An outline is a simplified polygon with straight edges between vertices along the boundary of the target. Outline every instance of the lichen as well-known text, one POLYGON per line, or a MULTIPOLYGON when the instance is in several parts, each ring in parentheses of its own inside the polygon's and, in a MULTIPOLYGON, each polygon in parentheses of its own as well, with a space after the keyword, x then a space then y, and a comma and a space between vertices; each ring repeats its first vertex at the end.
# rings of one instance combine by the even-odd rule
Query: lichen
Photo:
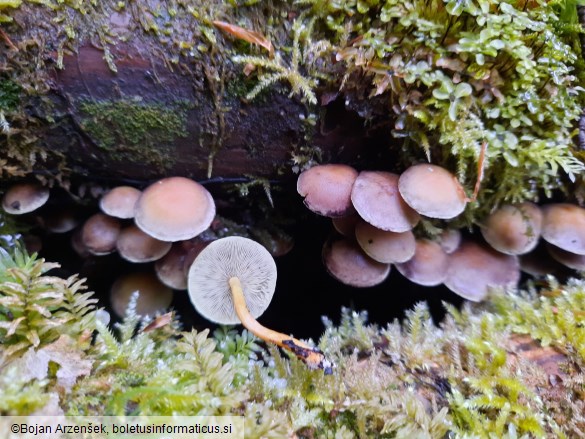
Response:
POLYGON ((187 136, 186 124, 187 120, 187 110, 193 106, 186 102, 177 102, 170 104, 153 103, 145 102, 141 99, 133 100, 101 101, 84 101, 80 103, 81 119, 80 125, 95 143, 99 147, 112 153, 111 157, 118 161, 132 159, 161 165, 165 168, 171 168, 176 158, 173 152, 173 142, 179 138, 187 136))
POLYGON ((525 291, 493 291, 489 300, 481 305, 467 305, 460 311, 448 305, 448 315, 442 324, 436 327, 423 303, 408 312, 403 323, 396 321, 383 327, 366 323, 367 314, 344 309, 338 325, 325 318, 325 332, 318 344, 337 365, 330 376, 308 368, 294 356, 284 355, 271 346, 267 350, 248 333, 222 327, 211 336, 208 330, 182 332, 174 314, 168 314, 156 324, 135 314, 136 295, 130 303, 125 320, 111 329, 97 318, 89 294, 82 292, 82 282, 59 280, 42 272, 47 263, 21 254, 12 256, 2 253, 0 271, 0 353, 0 383, 4 383, 0 413, 18 415, 42 412, 51 399, 57 398, 60 411, 80 415, 144 414, 157 415, 233 415, 245 417, 246 437, 468 437, 574 437, 584 432, 583 399, 585 392, 584 347, 585 281, 573 280, 564 285, 553 282, 525 291), (38 355, 47 350, 59 356, 59 362, 36 378, 25 368, 16 367, 24 357, 38 355), (66 376, 71 385, 64 387, 60 364, 68 364, 67 354, 72 364, 82 359, 92 370, 78 369, 66 376), (30 312, 22 313, 18 300, 23 293, 24 284, 30 312), (551 374, 540 366, 548 360, 557 370, 551 374), (70 296, 55 293, 55 285, 71 292, 70 296), (30 336, 32 327, 38 328, 38 339, 30 336), (77 303, 77 313, 72 313, 70 303, 77 303), (519 348, 515 341, 520 335, 524 338, 519 348), (553 355, 549 355, 546 345, 554 346, 553 355), (55 327, 69 336, 56 335, 55 327))

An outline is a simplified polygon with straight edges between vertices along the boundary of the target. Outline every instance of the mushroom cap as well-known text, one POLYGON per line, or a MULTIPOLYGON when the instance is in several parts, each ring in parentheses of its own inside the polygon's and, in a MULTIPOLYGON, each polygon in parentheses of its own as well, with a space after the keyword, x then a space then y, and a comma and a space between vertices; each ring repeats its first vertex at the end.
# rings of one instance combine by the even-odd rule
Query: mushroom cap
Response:
POLYGON ((355 227, 357 223, 361 218, 356 212, 347 216, 335 218, 332 219, 332 223, 335 230, 340 234, 346 237, 350 237, 351 238, 355 236, 355 227))
POLYGON ((537 277, 552 275, 558 278, 566 276, 570 271, 568 268, 552 257, 551 253, 547 249, 548 244, 544 241, 541 241, 534 250, 526 254, 519 256, 520 267, 522 271, 532 276, 537 277))
POLYGON ((444 229, 440 235, 439 242, 441 246, 445 253, 450 254, 454 252, 459 246, 461 242, 462 238, 461 232, 457 229, 444 229))
POLYGON ((37 209, 46 203, 49 197, 50 190, 36 183, 20 183, 15 185, 14 185, 7 190, 2 199, 2 206, 5 212, 16 215, 28 213, 37 209))
POLYGON ((419 214, 409 207, 402 198, 398 190, 398 175, 392 173, 380 171, 362 171, 357 178, 352 190, 351 197, 354 206, 360 217, 372 225, 382 230, 397 232, 404 232, 412 229, 420 219, 419 214))
POLYGON ((172 243, 159 240, 145 233, 135 225, 131 225, 121 230, 116 243, 116 247, 121 257, 128 261, 136 263, 143 263, 157 260, 163 257, 170 250, 172 243))
POLYGON ((198 312, 208 320, 222 324, 236 324, 240 322, 234 307, 229 281, 233 277, 237 277, 240 281, 248 309, 254 318, 259 317, 267 308, 275 292, 277 274, 276 265, 270 253, 260 244, 250 239, 237 236, 231 236, 214 241, 201 251, 191 266, 188 275, 188 290, 191 301, 198 312))
POLYGON ((355 236, 359 245, 366 254, 377 262, 386 263, 397 263, 406 262, 414 256, 416 244, 415 237, 411 231, 401 232, 394 232, 381 230, 362 220, 357 223, 355 229, 355 236))
POLYGON ((471 301, 481 301, 487 296, 488 287, 509 286, 515 286, 520 279, 519 262, 516 256, 502 254, 488 246, 469 241, 464 241, 455 252, 449 255, 449 259, 445 283, 449 289, 462 297, 471 301))
POLYGON ((119 186, 112 189, 102 196, 99 203, 99 206, 102 211, 108 215, 118 218, 125 219, 134 218, 135 205, 141 194, 141 191, 131 186, 119 186))
POLYGON ((42 222, 46 230, 52 233, 59 234, 70 232, 72 230, 79 224, 79 220, 75 211, 70 208, 63 208, 59 210, 53 210, 43 215, 42 222))
POLYGON ((297 192, 304 197, 304 204, 312 211, 318 214, 329 217, 337 217, 346 216, 354 210, 351 201, 351 194, 353 185, 359 173, 353 168, 349 166, 341 164, 326 164, 324 165, 318 165, 302 172, 299 176, 297 182, 297 192))
POLYGON ((449 259, 448 255, 440 244, 434 241, 426 239, 420 239, 416 241, 416 248, 414 256, 409 261, 395 265, 397 269, 405 278, 419 285, 428 286, 435 286, 445 282, 449 259))
POLYGON ((119 220, 101 213, 97 213, 86 220, 81 230, 81 239, 84 246, 89 252, 95 255, 103 255, 111 253, 115 250, 118 237, 121 229, 121 225, 119 220))
POLYGON ((409 206, 422 215, 432 218, 450 219, 455 217, 464 211, 467 202, 467 198, 463 188, 455 176, 445 169, 439 166, 428 164, 419 164, 409 167, 400 177, 398 185, 401 196, 409 206))
POLYGON ((169 177, 155 182, 144 190, 136 202, 134 219, 137 226, 149 235, 162 241, 178 241, 193 238, 209 227, 215 215, 215 204, 211 194, 200 184, 185 177, 169 177))
POLYGON ((143 316, 153 316, 157 311, 161 311, 169 307, 172 301, 173 293, 170 288, 160 283, 154 274, 150 273, 143 273, 139 272, 126 274, 118 278, 111 287, 110 294, 110 301, 113 311, 120 317, 124 317, 132 292, 139 291, 139 296, 136 307, 137 314, 143 316))
POLYGON ((489 216, 481 228, 481 232, 485 240, 495 249, 503 253, 513 255, 518 255, 527 253, 536 247, 539 240, 542 228, 542 212, 538 206, 529 202, 503 205, 489 216))
POLYGON ((188 272, 191 265, 196 257, 210 242, 201 240, 198 237, 191 240, 173 243, 169 252, 160 259, 156 261, 154 266, 156 275, 162 283, 176 290, 186 290, 187 286, 188 272))
POLYGON ((376 261, 367 256, 356 243, 344 238, 337 240, 329 240, 325 242, 322 252, 322 258, 325 266, 329 274, 336 279, 344 284, 355 287, 371 287, 379 284, 387 278, 390 272, 390 264, 384 264, 376 261))
POLYGON ((576 270, 581 271, 585 270, 585 255, 580 255, 572 253, 555 246, 551 244, 547 243, 547 249, 551 256, 557 261, 569 268, 576 270))
POLYGON ((573 204, 563 203, 542 206, 543 217, 542 232, 542 236, 544 240, 566 251, 577 254, 585 255, 585 209, 573 204))

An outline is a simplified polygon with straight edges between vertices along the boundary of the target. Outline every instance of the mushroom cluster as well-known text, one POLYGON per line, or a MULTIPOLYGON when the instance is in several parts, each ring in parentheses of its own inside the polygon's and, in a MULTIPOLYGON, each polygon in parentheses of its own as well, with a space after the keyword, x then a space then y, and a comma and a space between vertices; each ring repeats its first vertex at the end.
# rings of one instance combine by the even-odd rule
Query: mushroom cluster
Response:
POLYGON ((297 190, 310 210, 320 215, 332 218, 333 227, 336 232, 324 244, 322 254, 324 264, 329 274, 344 284, 356 287, 370 287, 385 281, 393 264, 402 275, 414 283, 425 286, 445 285, 455 293, 469 300, 480 301, 486 297, 490 286, 515 286, 520 278, 520 270, 535 274, 529 263, 542 235, 551 259, 577 270, 585 270, 585 209, 569 204, 552 204, 542 207, 528 202, 503 206, 489 216, 480 227, 483 240, 463 238, 458 230, 447 229, 435 240, 416 238, 412 230, 423 217, 444 220, 450 220, 461 214, 470 200, 456 177, 446 170, 436 165, 422 164, 412 166, 400 175, 381 171, 365 171, 359 172, 347 165, 331 164, 315 166, 301 173, 297 183, 297 190))

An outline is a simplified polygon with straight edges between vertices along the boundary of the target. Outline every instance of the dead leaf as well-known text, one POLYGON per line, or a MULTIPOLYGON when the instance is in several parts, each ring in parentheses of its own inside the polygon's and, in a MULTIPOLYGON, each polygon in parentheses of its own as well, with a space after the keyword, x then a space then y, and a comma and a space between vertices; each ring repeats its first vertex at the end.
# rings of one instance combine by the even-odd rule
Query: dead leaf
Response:
POLYGON ((274 53, 274 48, 272 44, 265 36, 258 32, 248 30, 239 26, 228 23, 221 21, 213 21, 214 25, 223 31, 240 39, 244 40, 253 44, 256 44, 264 48, 268 51, 271 57, 274 53))

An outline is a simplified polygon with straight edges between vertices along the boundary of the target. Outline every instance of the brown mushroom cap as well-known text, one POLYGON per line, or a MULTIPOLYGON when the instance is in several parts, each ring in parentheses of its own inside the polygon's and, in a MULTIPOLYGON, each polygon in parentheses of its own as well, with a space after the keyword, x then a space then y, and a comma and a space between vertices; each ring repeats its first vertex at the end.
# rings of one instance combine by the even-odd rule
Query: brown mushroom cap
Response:
POLYGON ((489 287, 512 286, 516 285, 520 277, 519 262, 516 256, 502 254, 488 246, 469 241, 464 241, 455 252, 449 255, 449 262, 445 284, 449 289, 462 297, 471 301, 482 301, 487 295, 489 287))
POLYGON ((101 197, 99 204, 100 209, 109 216, 124 219, 134 218, 135 205, 141 194, 141 191, 131 186, 119 186, 112 189, 101 197))
POLYGON ((542 212, 538 206, 529 202, 504 205, 490 215, 480 229, 485 240, 495 249, 503 253, 513 255, 518 255, 527 253, 536 247, 542 230, 542 212))
POLYGON ((193 238, 209 227, 215 215, 215 203, 210 193, 200 184, 192 180, 181 177, 170 177, 158 181, 146 188, 141 195, 135 205, 135 222, 138 227, 151 236, 163 241, 178 241, 193 238))
POLYGON ((70 208, 64 208, 57 210, 53 210, 43 215, 42 222, 46 230, 52 233, 60 234, 62 233, 66 233, 72 230, 79 224, 79 220, 74 210, 70 208))
POLYGON ((396 265, 397 270, 405 277, 414 283, 425 286, 435 286, 445 282, 449 258, 447 254, 439 243, 426 239, 420 239, 416 241, 416 250, 414 256, 409 261, 402 263, 396 265))
POLYGON ((420 221, 420 216, 405 203, 398 191, 398 175, 387 172, 377 171, 362 171, 355 182, 351 195, 351 199, 357 212, 365 221, 382 230, 397 232, 404 232, 412 229, 420 221))
POLYGON ((550 254, 555 260, 568 267, 572 269, 581 271, 585 270, 585 255, 580 255, 569 252, 547 243, 547 249, 550 254))
POLYGON ((173 243, 169 252, 155 263, 155 272, 159 280, 164 284, 176 290, 186 290, 187 286, 188 272, 191 265, 196 257, 210 242, 201 240, 198 237, 191 240, 173 243))
POLYGON ((463 188, 455 176, 445 169, 439 166, 428 164, 420 164, 409 167, 400 177, 398 185, 400 193, 407 204, 420 214, 431 218, 450 219, 455 217, 464 211, 467 202, 467 198, 463 188))
POLYGON ((95 255, 103 255, 111 253, 115 250, 118 237, 121 229, 121 225, 118 219, 108 216, 104 214, 98 213, 87 219, 82 228, 81 233, 81 237, 84 247, 91 253, 95 255))
POLYGON ((353 211, 353 207, 351 203, 351 195, 352 187, 359 173, 353 168, 349 166, 341 164, 326 164, 315 166, 301 173, 298 178, 297 183, 297 192, 304 197, 304 204, 312 211, 318 214, 329 217, 338 217, 345 216, 353 211))
POLYGON ((130 273, 122 276, 117 279, 112 286, 110 292, 110 300, 112 308, 119 317, 124 317, 130 299, 133 292, 139 291, 139 295, 136 307, 137 314, 143 316, 153 316, 156 312, 164 310, 170 306, 173 296, 172 290, 159 282, 155 275, 151 273, 130 273))
POLYGON ((198 254, 190 268, 188 278, 188 290, 190 298, 197 311, 208 320, 222 324, 235 324, 240 322, 235 310, 229 283, 230 278, 237 277, 241 283, 247 307, 254 318, 260 316, 267 308, 275 292, 277 274, 275 262, 269 252, 260 244, 250 239, 237 236, 232 236, 213 241, 198 254))
POLYGON ((129 262, 142 263, 154 261, 163 257, 170 250, 172 243, 158 240, 147 234, 134 225, 131 225, 121 230, 117 240, 116 247, 121 257, 129 262))
POLYGON ((519 256, 519 259, 521 271, 536 277, 552 275, 558 278, 567 275, 570 271, 569 269, 552 257, 547 248, 548 244, 544 241, 541 241, 534 250, 526 254, 519 256))
POLYGON ((332 223, 335 230, 343 236, 353 238, 355 235, 355 227, 357 223, 362 218, 356 213, 347 216, 335 218, 332 219, 332 223))
POLYGON ((416 244, 414 235, 411 231, 401 232, 400 233, 381 230, 362 220, 356 224, 355 231, 355 236, 359 245, 366 254, 377 262, 386 263, 397 263, 406 262, 414 256, 416 244))
POLYGON ((585 209, 573 204, 561 203, 542 206, 543 217, 542 234, 543 239, 552 244, 566 251, 576 254, 585 255, 585 209))
POLYGON ((49 197, 49 189, 35 183, 21 183, 13 186, 7 190, 2 199, 2 207, 7 213, 15 215, 23 214, 31 212, 37 209, 46 203, 49 197))
POLYGON ((375 261, 365 254, 357 244, 345 238, 337 240, 329 240, 323 245, 322 258, 325 266, 329 274, 342 283, 355 287, 371 287, 379 284, 387 278, 390 272, 390 265, 375 261))

